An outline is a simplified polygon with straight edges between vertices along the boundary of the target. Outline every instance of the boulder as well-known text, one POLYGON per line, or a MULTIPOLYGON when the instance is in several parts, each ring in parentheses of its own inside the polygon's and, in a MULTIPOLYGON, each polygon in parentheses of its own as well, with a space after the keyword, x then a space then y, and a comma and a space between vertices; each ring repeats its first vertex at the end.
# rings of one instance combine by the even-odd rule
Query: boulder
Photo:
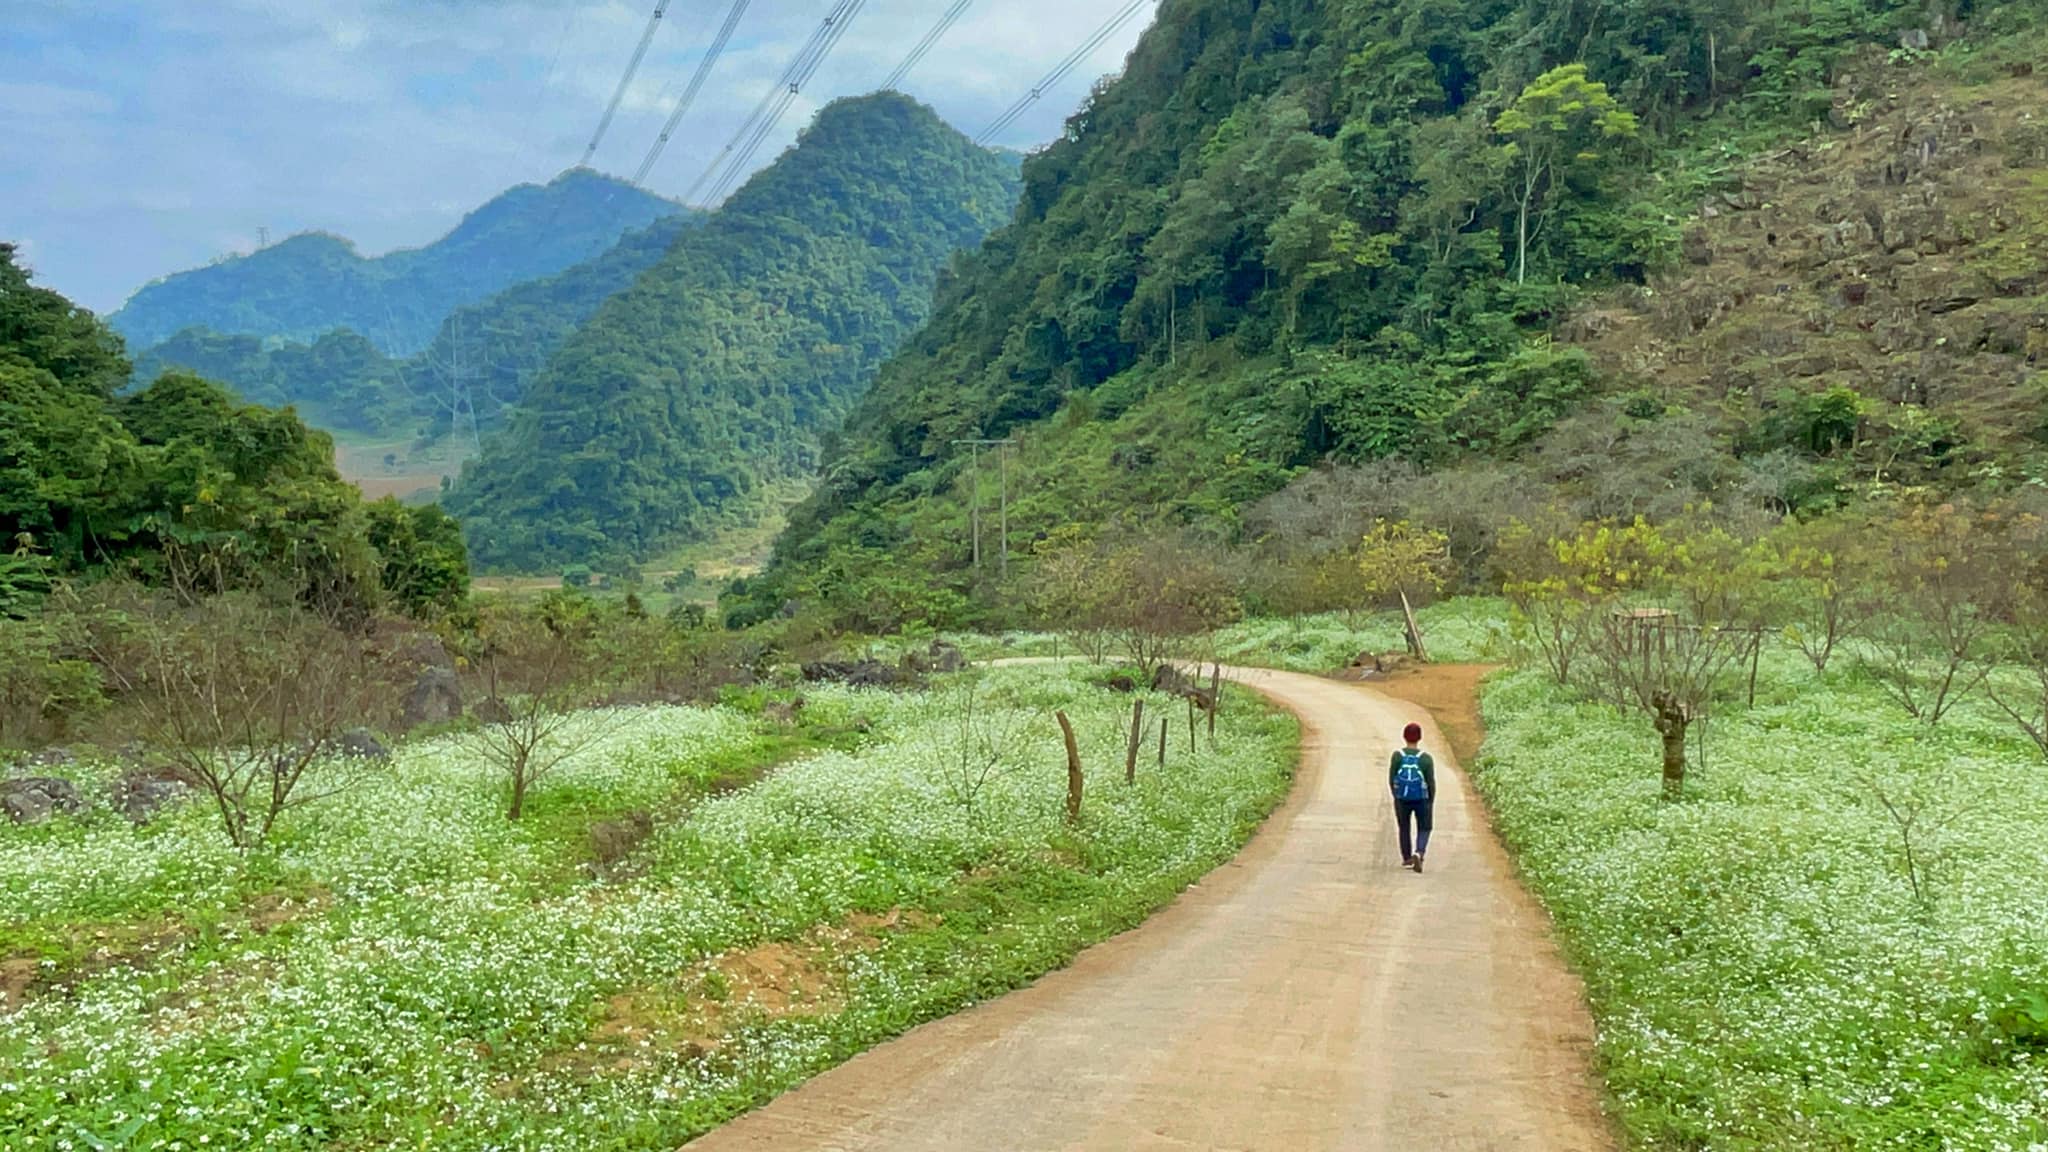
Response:
POLYGON ((40 824, 58 813, 73 813, 83 810, 85 804, 78 787, 69 780, 52 777, 33 777, 0 782, 0 808, 16 824, 40 824))
POLYGON ((68 748, 54 747, 41 750, 22 762, 24 767, 43 768, 63 768, 76 764, 76 757, 68 748))
POLYGON ((0 793, 0 809, 13 823, 23 825, 35 825, 43 823, 50 819, 53 813, 53 806, 47 797, 38 792, 22 791, 0 793))
POLYGON ((345 732, 338 742, 338 752, 344 757, 361 760, 388 760, 391 754, 385 745, 368 728, 356 727, 345 732))
POLYGON ((445 723, 463 716, 463 704, 459 682, 452 668, 428 667, 422 672, 412 688, 407 692, 402 705, 402 720, 408 729, 424 725, 445 723))
POLYGON ((130 769, 113 784, 110 796, 112 806, 133 824, 139 826, 145 823, 164 807, 184 800, 193 794, 194 789, 174 768, 130 769))
POLYGON ((1714 256, 1714 250, 1710 238, 1704 228, 1694 227, 1686 230, 1682 239, 1682 254, 1689 263, 1702 266, 1712 263, 1714 256))
POLYGON ((954 673, 963 669, 966 664, 964 654, 956 645, 940 640, 934 640, 929 646, 926 656, 927 666, 933 671, 940 673, 954 673))
POLYGON ((1152 690, 1175 695, 1183 695, 1190 691, 1193 685, 1192 681, 1178 668, 1170 664, 1161 664, 1156 668, 1152 683, 1152 690))
POLYGON ((912 682, 915 678, 914 673, 873 660, 863 660, 855 662, 823 661, 803 664, 801 670, 803 680, 810 682, 835 682, 857 687, 893 687, 912 682))

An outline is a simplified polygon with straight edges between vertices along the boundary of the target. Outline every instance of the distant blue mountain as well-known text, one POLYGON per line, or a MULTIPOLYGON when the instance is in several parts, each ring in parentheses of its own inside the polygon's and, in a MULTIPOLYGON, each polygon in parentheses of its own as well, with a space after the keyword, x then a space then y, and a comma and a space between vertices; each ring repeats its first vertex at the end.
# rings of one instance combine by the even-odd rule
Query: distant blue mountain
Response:
POLYGON ((364 259, 347 239, 323 233, 300 234, 252 254, 164 278, 140 289, 109 321, 135 351, 147 349, 191 328, 220 334, 307 343, 338 329, 352 329, 389 356, 408 357, 428 347, 449 315, 516 284, 552 276, 606 253, 628 232, 687 211, 683 206, 595 172, 571 170, 548 184, 516 186, 472 212, 449 235, 425 247, 364 259))

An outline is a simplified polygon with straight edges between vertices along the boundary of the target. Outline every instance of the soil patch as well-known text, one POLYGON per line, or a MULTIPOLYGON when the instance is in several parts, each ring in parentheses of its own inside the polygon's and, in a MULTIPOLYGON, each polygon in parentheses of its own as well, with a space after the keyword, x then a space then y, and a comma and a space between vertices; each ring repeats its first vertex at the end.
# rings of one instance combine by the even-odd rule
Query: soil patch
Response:
MULTIPOLYGON (((663 1052, 699 1057, 718 1049, 731 1027, 745 1019, 829 1016, 845 1009, 843 958, 875 948, 891 933, 927 927, 935 920, 919 911, 894 910, 882 915, 857 913, 838 923, 816 927, 794 941, 770 941, 710 958, 685 970, 672 985, 628 989, 606 999, 585 1042, 543 1058, 540 1067, 547 1071, 573 1070, 583 1075, 631 1071, 663 1052)), ((500 1086, 501 1094, 522 1092, 524 1086, 516 1078, 500 1086)))
MULTIPOLYGON (((1475 765, 1485 734, 1480 708, 1480 689, 1485 678, 1499 669, 1500 665, 1472 664, 1411 664, 1389 674, 1363 677, 1362 682, 1385 695, 1420 706, 1433 715, 1461 764, 1475 765)), ((1344 679, 1361 679, 1353 675, 1344 679)))

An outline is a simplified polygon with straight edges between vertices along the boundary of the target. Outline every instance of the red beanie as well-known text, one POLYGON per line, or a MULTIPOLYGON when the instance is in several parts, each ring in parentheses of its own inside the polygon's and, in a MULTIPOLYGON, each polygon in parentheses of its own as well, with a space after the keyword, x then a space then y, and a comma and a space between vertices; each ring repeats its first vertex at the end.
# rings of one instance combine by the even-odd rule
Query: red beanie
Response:
POLYGON ((1423 735, 1423 729, 1419 724, 1411 723, 1405 727, 1403 734, 1404 740, 1411 745, 1419 743, 1423 735))

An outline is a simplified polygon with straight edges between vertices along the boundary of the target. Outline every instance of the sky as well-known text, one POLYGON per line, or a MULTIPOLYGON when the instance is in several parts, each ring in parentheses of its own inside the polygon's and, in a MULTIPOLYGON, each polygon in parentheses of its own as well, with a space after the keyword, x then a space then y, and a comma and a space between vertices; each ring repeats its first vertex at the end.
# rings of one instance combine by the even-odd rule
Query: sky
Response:
MULTIPOLYGON (((18 244, 38 281, 99 312, 112 311, 148 281, 303 230, 346 235, 367 255, 433 242, 473 209, 513 184, 546 181, 578 162, 654 8, 654 0, 0 0, 0 240, 18 244)), ((901 87, 974 136, 1121 7, 1110 0, 978 0, 901 87)), ((672 198, 685 194, 835 4, 835 0, 753 0, 732 41, 647 183, 672 198)), ((592 167, 624 177, 634 174, 728 9, 731 0, 674 0, 592 167)), ((952 3, 948 0, 870 0, 753 165, 767 165, 824 102, 875 89, 952 3)), ((1117 71, 1150 16, 1143 12, 993 143, 1024 149, 1053 139, 1099 77, 1117 71)))

